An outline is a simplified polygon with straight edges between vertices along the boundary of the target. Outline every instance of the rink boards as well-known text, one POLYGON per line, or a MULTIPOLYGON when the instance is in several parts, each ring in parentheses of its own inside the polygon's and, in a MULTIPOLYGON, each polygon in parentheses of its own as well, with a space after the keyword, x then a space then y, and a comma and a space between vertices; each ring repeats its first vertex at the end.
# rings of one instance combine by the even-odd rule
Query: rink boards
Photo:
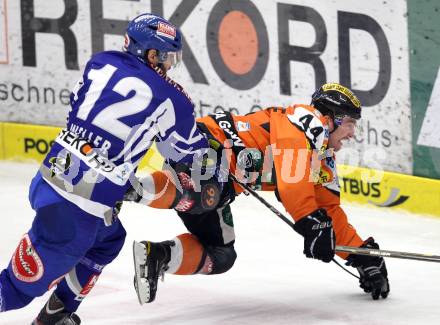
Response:
MULTIPOLYGON (((346 202, 364 204, 382 209, 403 209, 414 213, 431 215, 440 217, 440 180, 424 178, 372 169, 361 168, 344 165, 338 165, 339 181, 341 188, 341 198, 346 202)), ((41 162, 49 150, 53 140, 61 128, 54 127, 8 123, 0 123, 0 160, 32 161, 41 162)), ((140 165, 140 169, 153 170, 160 169, 163 161, 160 155, 154 150, 150 150, 140 165)))

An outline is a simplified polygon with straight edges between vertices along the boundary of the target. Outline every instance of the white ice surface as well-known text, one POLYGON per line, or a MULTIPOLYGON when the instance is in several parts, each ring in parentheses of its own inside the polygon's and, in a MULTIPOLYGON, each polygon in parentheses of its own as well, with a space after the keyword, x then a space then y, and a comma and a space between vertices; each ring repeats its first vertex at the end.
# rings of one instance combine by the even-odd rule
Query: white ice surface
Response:
MULTIPOLYGON (((173 211, 162 211, 132 204, 125 204, 121 217, 128 233, 125 245, 119 257, 105 269, 95 288, 84 301, 78 312, 85 325, 111 324, 265 324, 440 324, 440 264, 396 259, 387 259, 391 289, 389 299, 374 301, 358 287, 357 280, 346 273, 333 263, 327 264, 305 258, 302 254, 302 240, 295 232, 253 198, 242 195, 233 205, 234 220, 237 238, 236 243, 238 258, 233 268, 227 274, 212 276, 184 276, 166 275, 165 282, 160 283, 156 302, 140 307, 132 285, 133 271, 131 255, 131 244, 134 239, 166 240, 184 232, 184 227, 173 211)), ((440 219, 422 217, 400 212, 347 205, 345 209, 352 223, 363 238, 373 234, 383 249, 440 254, 440 219)), ((33 165, 0 162, 0 268, 6 266, 21 236, 30 226, 34 214, 27 200, 28 185, 38 167, 33 165)), ((47 294, 36 299, 24 309, 0 314, 0 324, 17 325, 29 324, 48 298, 47 294)), ((272 193, 268 193, 265 197, 275 204, 272 193)))

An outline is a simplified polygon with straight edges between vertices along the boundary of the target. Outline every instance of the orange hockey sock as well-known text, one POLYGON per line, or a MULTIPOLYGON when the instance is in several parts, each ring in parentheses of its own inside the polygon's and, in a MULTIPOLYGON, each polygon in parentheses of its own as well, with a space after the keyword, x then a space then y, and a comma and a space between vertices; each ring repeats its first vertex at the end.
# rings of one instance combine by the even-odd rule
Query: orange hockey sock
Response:
POLYGON ((170 273, 182 275, 188 275, 198 273, 204 264, 207 257, 206 251, 202 245, 194 235, 187 233, 177 236, 173 241, 177 244, 171 248, 171 259, 168 265, 167 273, 170 273))

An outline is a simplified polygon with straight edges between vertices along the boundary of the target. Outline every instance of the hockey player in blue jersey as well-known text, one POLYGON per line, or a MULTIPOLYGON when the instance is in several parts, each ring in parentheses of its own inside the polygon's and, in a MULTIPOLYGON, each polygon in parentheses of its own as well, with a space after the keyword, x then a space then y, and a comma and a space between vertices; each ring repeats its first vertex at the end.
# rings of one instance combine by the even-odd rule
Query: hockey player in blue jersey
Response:
POLYGON ((190 163, 209 146, 196 127, 192 102, 181 86, 167 76, 167 71, 181 61, 181 33, 177 28, 163 18, 150 14, 142 14, 128 24, 125 40, 124 51, 107 51, 95 54, 88 62, 81 79, 71 94, 71 106, 66 127, 58 136, 30 186, 29 197, 35 216, 31 227, 19 243, 8 266, 0 275, 0 312, 24 307, 37 297, 56 286, 55 291, 32 324, 45 325, 80 324, 79 317, 74 313, 84 298, 92 289, 104 267, 116 257, 123 246, 126 233, 117 215, 116 208, 134 179, 134 173, 141 159, 155 139, 162 154, 172 162, 190 163))

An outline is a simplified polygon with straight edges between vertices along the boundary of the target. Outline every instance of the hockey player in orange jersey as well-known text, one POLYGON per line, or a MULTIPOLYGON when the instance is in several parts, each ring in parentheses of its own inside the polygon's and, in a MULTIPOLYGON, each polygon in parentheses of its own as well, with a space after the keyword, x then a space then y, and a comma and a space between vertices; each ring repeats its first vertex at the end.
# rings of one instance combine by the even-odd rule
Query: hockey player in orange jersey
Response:
MULTIPOLYGON (((356 122, 361 116, 361 105, 358 99, 348 88, 336 83, 323 84, 313 95, 311 105, 296 105, 285 108, 273 107, 243 116, 236 116, 224 111, 198 119, 198 125, 218 153, 218 157, 238 179, 259 190, 274 190, 276 195, 295 222, 295 230, 304 237, 304 253, 307 257, 329 262, 333 259, 335 244, 347 246, 378 248, 378 244, 371 237, 364 240, 357 234, 340 205, 339 190, 334 153, 343 147, 342 141, 352 138, 355 132, 356 122)), ((174 175, 184 192, 179 192, 170 184, 167 172, 160 171, 150 175, 144 185, 163 195, 155 199, 138 196, 136 200, 160 208, 175 208, 189 231, 171 240, 158 243, 148 241, 134 242, 135 285, 140 303, 152 302, 155 298, 158 279, 164 272, 183 275, 198 274, 216 274, 225 272, 233 266, 236 258, 234 247, 235 237, 230 206, 235 196, 242 192, 241 187, 231 181, 224 183, 219 203, 214 210, 209 205, 210 200, 218 202, 209 196, 210 191, 194 191, 194 175, 190 178, 186 172, 177 171, 174 175)), ((386 266, 383 258, 337 253, 360 272, 360 287, 375 299, 388 297, 389 289, 386 266)))

